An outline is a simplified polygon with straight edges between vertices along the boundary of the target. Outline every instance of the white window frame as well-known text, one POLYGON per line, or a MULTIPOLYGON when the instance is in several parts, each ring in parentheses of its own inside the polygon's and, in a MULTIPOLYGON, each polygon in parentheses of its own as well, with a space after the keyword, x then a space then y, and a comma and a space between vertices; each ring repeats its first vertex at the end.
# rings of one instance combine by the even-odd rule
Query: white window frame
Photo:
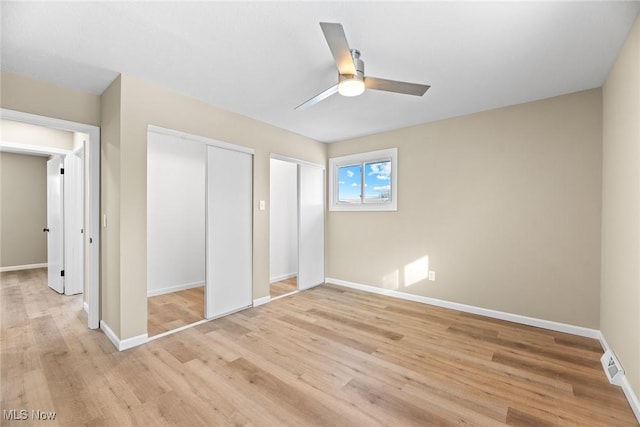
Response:
POLYGON ((329 158, 329 211, 397 211, 398 191, 398 176, 397 147, 388 149, 333 158, 329 158), (391 194, 390 201, 382 203, 378 203, 370 201, 365 202, 361 194, 361 203, 340 203, 338 197, 338 183, 339 175, 338 171, 340 167, 361 164, 363 173, 361 184, 364 188, 365 181, 364 172, 364 164, 379 161, 391 160, 391 177, 390 181, 391 189, 391 194))

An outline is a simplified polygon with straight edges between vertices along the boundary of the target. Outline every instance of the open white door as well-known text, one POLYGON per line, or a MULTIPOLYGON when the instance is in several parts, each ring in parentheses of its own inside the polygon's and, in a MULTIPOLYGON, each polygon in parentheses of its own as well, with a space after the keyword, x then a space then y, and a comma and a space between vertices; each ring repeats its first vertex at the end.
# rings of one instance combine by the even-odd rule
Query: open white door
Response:
POLYGON ((84 269, 84 244, 83 240, 84 224, 84 187, 83 158, 84 148, 83 148, 65 156, 64 161, 64 225, 64 261, 65 279, 64 294, 69 295, 83 293, 84 269))
POLYGON ((299 207, 298 222, 299 226, 298 237, 298 290, 304 290, 324 282, 324 172, 323 168, 302 164, 298 164, 298 192, 299 207))
POLYGON ((207 146, 207 167, 206 270, 206 306, 205 317, 213 318, 234 312, 252 305, 252 154, 211 146, 207 146))
POLYGON ((63 179, 64 175, 62 174, 63 162, 61 156, 53 156, 47 163, 47 226, 44 230, 47 232, 48 282, 49 287, 59 293, 64 293, 64 260, 63 197, 63 179))

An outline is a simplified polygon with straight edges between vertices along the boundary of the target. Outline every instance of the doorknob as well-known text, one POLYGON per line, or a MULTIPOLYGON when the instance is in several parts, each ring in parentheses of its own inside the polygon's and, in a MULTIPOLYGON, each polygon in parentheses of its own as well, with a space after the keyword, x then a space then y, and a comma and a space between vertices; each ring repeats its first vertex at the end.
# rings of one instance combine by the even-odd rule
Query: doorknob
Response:
POLYGON ((43 232, 49 232, 50 231, 49 228, 45 228, 44 227, 43 232))

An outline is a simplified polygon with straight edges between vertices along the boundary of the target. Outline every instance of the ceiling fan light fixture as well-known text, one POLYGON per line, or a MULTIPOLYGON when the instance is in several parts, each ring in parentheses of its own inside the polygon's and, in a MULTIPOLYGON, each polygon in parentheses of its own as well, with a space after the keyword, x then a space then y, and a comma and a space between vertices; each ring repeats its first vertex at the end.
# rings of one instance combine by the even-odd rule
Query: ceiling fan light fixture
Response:
POLYGON ((338 87, 338 91, 340 95, 350 97, 361 95, 365 89, 365 85, 363 80, 360 76, 354 75, 356 76, 340 76, 338 87))

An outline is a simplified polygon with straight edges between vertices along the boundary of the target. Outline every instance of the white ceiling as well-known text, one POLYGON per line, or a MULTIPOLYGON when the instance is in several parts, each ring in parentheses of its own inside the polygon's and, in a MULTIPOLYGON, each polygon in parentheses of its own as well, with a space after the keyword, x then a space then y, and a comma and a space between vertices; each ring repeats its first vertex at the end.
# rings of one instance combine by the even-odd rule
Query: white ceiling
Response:
POLYGON ((145 80, 218 106, 326 143, 601 86, 640 10, 640 2, 591 1, 587 2, 204 2, 97 2, 41 3, 1 1, 1 69, 100 94, 121 73, 145 80), (366 64, 366 75, 432 85, 423 98, 369 90, 361 96, 350 99, 336 95, 305 111, 294 111, 295 106, 336 83, 337 76, 333 60, 318 22, 342 22, 350 47, 359 49, 366 64))

